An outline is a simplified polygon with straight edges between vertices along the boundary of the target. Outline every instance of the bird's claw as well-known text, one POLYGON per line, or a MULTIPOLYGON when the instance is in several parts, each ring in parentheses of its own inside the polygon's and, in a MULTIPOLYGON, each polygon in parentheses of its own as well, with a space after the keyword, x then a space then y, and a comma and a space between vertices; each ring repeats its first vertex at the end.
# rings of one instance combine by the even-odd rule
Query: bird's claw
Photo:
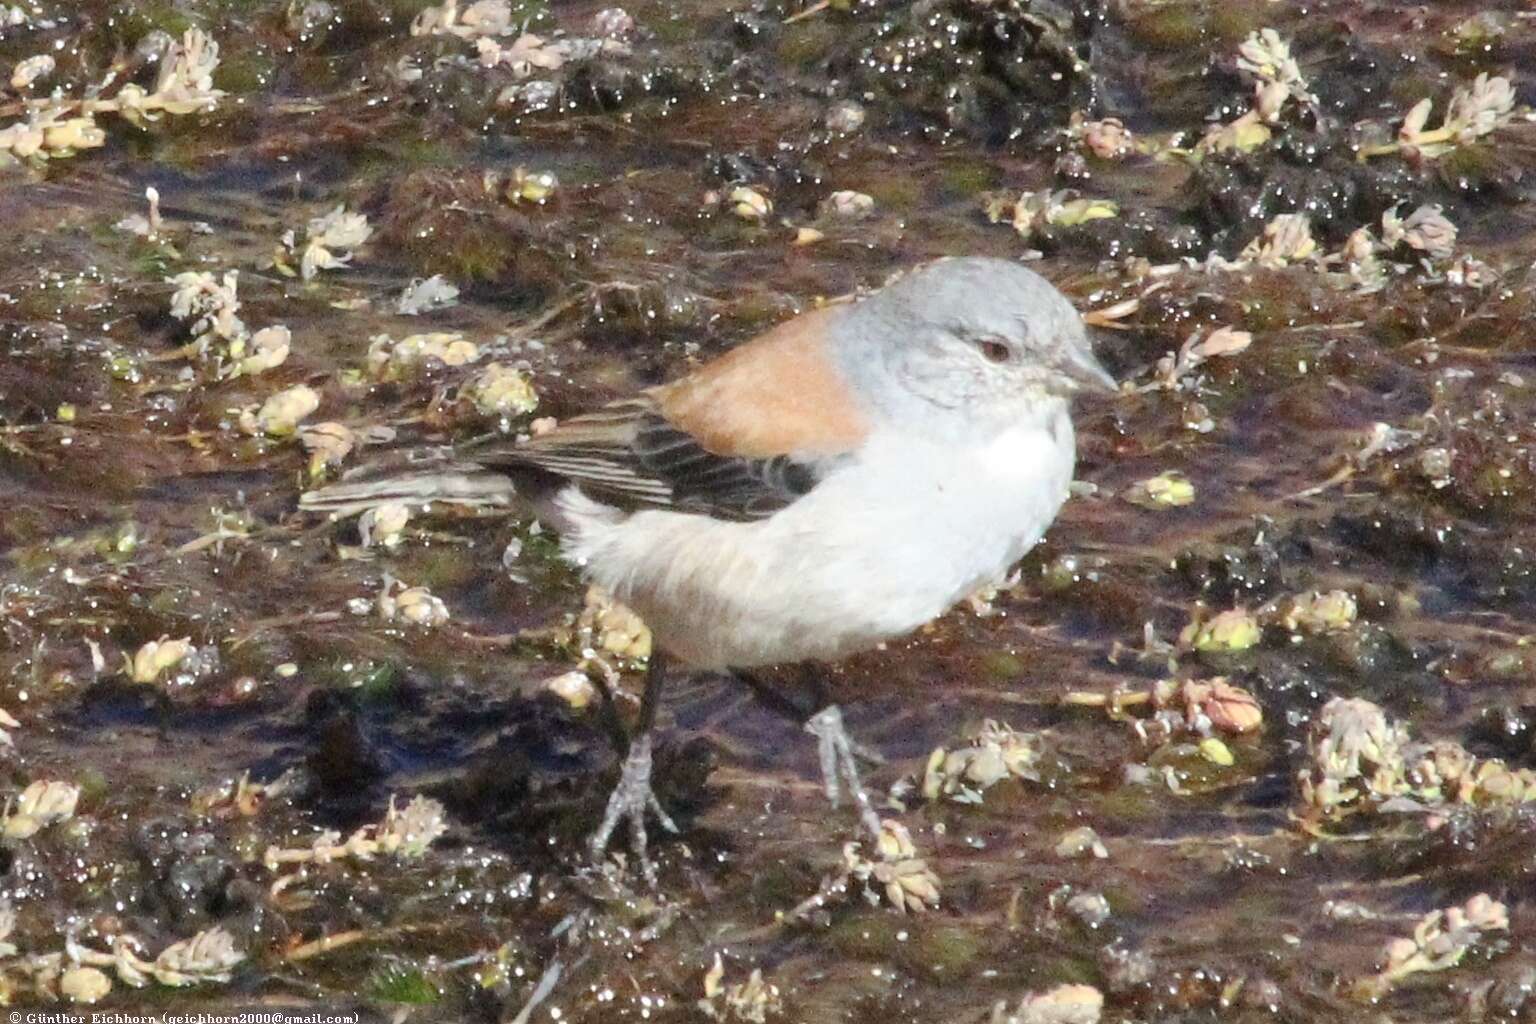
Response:
POLYGON ((878 762, 879 758, 855 744, 846 732, 840 707, 830 704, 806 721, 805 730, 817 738, 819 759, 827 798, 835 807, 839 804, 841 788, 846 787, 856 803, 861 823, 877 842, 881 833, 879 819, 874 810, 869 796, 861 782, 855 757, 861 755, 878 762))
POLYGON ((645 820, 647 812, 653 814, 664 829, 675 834, 679 828, 661 806, 651 787, 652 757, 651 736, 647 733, 634 738, 624 761, 621 776, 609 799, 602 822, 590 841, 590 851, 594 860, 601 860, 620 820, 627 820, 632 852, 648 885, 654 888, 657 883, 656 869, 648 857, 648 838, 645 820))

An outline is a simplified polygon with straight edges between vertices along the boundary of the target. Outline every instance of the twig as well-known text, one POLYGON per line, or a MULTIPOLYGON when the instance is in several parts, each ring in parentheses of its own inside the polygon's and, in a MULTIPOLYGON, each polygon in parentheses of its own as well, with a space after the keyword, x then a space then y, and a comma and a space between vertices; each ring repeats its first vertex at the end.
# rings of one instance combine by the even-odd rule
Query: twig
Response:
POLYGON ((356 929, 326 935, 293 948, 283 955, 284 962, 298 962, 366 940, 381 940, 413 933, 441 930, 445 925, 439 924, 401 925, 376 930, 356 929))
POLYGON ((786 923, 797 921, 813 911, 825 907, 829 901, 844 894, 848 891, 851 876, 846 870, 838 874, 824 878, 817 893, 804 900, 781 919, 786 923))
POLYGON ((1353 477, 1356 471, 1355 464, 1351 463, 1344 466, 1323 482, 1313 486, 1283 497, 1282 501, 1298 500, 1313 497, 1346 482, 1353 477))
POLYGON ((548 325, 587 299, 590 294, 590 290, 580 290, 555 304, 533 319, 515 328, 510 334, 514 337, 526 337, 548 325))
POLYGON ((525 1005, 519 1013, 508 1022, 508 1024, 527 1024, 536 1008, 547 999, 557 985, 564 970, 562 962, 557 959, 550 964, 543 973, 525 1005))
POLYGON ((298 962, 341 948, 373 935, 381 935, 386 933, 370 933, 362 929, 355 929, 349 931, 334 933, 295 947, 284 955, 284 960, 288 962, 298 962))
POLYGON ((1076 706, 1107 708, 1113 713, 1126 707, 1144 704, 1152 700, 1153 696, 1149 691, 1114 692, 1106 694, 1087 691, 1069 691, 1061 696, 1059 703, 1076 706))
POLYGON ((783 24, 788 25, 810 17, 826 9, 832 5, 832 0, 819 0, 811 6, 785 19, 783 24))

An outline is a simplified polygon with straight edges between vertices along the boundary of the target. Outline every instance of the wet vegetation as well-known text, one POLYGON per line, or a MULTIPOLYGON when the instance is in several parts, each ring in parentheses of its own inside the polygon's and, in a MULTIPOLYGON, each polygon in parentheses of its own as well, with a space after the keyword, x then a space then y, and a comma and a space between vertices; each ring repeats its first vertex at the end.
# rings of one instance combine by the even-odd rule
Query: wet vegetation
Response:
POLYGON ((1536 841, 1536 519, 1533 52, 1536 22, 1523 4, 992 0, 641 0, 622 9, 534 0, 34 0, 0 8, 0 197, 12 242, 0 261, 0 699, 6 808, 0 827, 0 1003, 203 1009, 249 1004, 352 1007, 381 1019, 929 1022, 1484 1020, 1536 1018, 1536 919, 1527 900, 1536 841), (888 759, 872 778, 887 828, 870 850, 852 813, 825 810, 810 737, 730 680, 699 676, 669 694, 657 758, 659 791, 684 832, 660 843, 654 892, 623 858, 590 865, 583 852, 617 770, 593 678, 634 693, 650 642, 642 624, 578 581, 547 534, 491 499, 328 520, 297 511, 298 493, 354 467, 493 431, 517 432, 668 377, 790 315, 929 258, 962 252, 1031 259, 1087 313, 1124 392, 1080 411, 1081 491, 1012 582, 890 648, 825 670, 857 736, 888 759))

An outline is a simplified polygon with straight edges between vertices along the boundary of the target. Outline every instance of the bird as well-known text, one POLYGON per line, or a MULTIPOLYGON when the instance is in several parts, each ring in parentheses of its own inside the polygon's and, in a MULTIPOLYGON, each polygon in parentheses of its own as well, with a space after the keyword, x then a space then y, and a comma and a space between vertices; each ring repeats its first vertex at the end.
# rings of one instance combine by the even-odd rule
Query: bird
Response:
MULTIPOLYGON (((636 723, 623 742, 621 775, 589 844, 593 857, 603 857, 620 822, 627 824, 631 851, 652 886, 657 876, 648 855, 647 817, 678 831, 651 788, 652 733, 666 678, 678 669, 745 674, 773 665, 829 663, 909 634, 1007 573, 1041 539, 1068 497, 1077 462, 1072 402, 1082 392, 1115 393, 1117 384, 1095 355, 1083 321, 1069 300, 1042 276, 1015 260, 950 256, 917 266, 863 297, 808 310, 669 382, 558 423, 553 430, 522 439, 495 436, 458 447, 452 465, 381 480, 343 481, 301 496, 306 510, 352 510, 389 500, 520 500, 560 536, 563 557, 642 618, 654 637, 636 723)), ((881 833, 838 704, 827 701, 803 723, 816 738, 827 797, 835 804, 848 789, 865 831, 881 833)))

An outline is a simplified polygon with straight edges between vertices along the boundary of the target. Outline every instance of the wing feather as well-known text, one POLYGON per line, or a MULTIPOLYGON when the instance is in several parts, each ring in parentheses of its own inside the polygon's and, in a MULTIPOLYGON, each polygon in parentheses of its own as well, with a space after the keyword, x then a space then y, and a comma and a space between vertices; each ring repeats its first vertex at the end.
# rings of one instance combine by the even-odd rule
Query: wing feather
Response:
POLYGON ((828 348, 828 333, 842 312, 831 306, 792 319, 674 382, 563 422, 552 431, 515 446, 502 440, 463 453, 484 465, 512 473, 538 471, 577 484, 596 499, 626 508, 668 508, 745 521, 771 515, 810 491, 830 467, 862 445, 869 428, 828 348))
POLYGON ((723 455, 710 451, 694 436, 669 421, 652 395, 616 402, 560 424, 555 430, 515 445, 502 438, 466 446, 460 454, 485 467, 509 470, 532 468, 567 479, 598 499, 627 508, 667 508, 735 520, 765 518, 808 492, 819 481, 821 462, 800 462, 786 455, 763 458, 723 455))

